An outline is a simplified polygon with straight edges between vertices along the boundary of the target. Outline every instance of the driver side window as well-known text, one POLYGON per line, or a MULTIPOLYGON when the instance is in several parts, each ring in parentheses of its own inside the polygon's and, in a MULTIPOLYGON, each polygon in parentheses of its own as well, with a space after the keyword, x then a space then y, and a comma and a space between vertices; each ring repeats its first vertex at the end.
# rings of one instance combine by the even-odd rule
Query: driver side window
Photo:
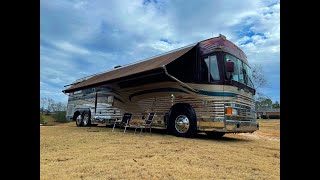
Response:
POLYGON ((210 55, 212 56, 208 56, 202 59, 202 79, 208 82, 212 82, 220 80, 220 76, 219 71, 217 57, 216 55, 210 55))

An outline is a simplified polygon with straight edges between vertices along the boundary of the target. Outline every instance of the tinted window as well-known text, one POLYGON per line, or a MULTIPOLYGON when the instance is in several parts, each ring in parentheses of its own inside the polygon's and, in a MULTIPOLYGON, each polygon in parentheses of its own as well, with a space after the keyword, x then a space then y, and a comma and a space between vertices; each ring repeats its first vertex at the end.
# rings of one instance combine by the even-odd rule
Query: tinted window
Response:
POLYGON ((247 65, 243 63, 244 69, 245 76, 244 74, 245 79, 245 83, 249 86, 253 88, 254 87, 253 82, 252 72, 248 65, 247 65))
POLYGON ((203 80, 208 81, 209 78, 209 82, 213 82, 219 80, 220 80, 219 70, 218 66, 217 57, 216 55, 211 55, 213 56, 209 56, 203 59, 204 63, 202 63, 202 76, 203 80))

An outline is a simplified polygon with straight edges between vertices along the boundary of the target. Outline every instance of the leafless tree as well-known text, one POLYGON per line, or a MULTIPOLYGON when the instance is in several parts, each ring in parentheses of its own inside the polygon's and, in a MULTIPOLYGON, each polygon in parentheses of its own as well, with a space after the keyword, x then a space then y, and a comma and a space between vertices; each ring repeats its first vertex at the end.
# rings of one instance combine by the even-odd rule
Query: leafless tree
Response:
POLYGON ((43 113, 45 108, 48 109, 46 110, 50 112, 61 111, 65 111, 67 110, 67 106, 66 103, 62 102, 56 102, 51 98, 44 97, 40 99, 40 107, 42 107, 43 113))
POLYGON ((60 110, 64 111, 67 111, 67 103, 63 103, 62 109, 60 110))
POLYGON ((267 85, 267 81, 264 75, 264 72, 262 66, 259 64, 255 64, 252 66, 252 70, 253 82, 258 96, 263 96, 263 93, 259 90, 263 87, 267 85))
POLYGON ((56 111, 66 111, 66 105, 64 103, 60 102, 59 102, 57 103, 56 104, 56 111))
POLYGON ((48 103, 48 99, 45 97, 44 97, 40 99, 40 104, 42 108, 42 114, 44 111, 45 106, 46 107, 48 103))
POLYGON ((48 108, 47 108, 49 112, 54 111, 55 107, 55 101, 53 99, 49 98, 48 99, 48 108))

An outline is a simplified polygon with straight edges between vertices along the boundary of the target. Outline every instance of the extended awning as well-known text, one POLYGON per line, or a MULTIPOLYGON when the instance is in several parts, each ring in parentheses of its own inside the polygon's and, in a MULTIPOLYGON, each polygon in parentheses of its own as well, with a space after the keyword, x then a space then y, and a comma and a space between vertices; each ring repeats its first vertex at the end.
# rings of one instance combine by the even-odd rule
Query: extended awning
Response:
POLYGON ((121 79, 135 75, 141 73, 150 72, 153 70, 159 69, 177 59, 189 51, 194 47, 198 44, 197 43, 185 47, 174 50, 165 54, 150 58, 150 59, 143 61, 127 65, 127 66, 120 67, 101 74, 96 75, 90 78, 72 86, 71 87, 64 90, 62 92, 67 93, 82 89, 88 87, 94 86, 103 83, 105 83, 119 79, 121 79))

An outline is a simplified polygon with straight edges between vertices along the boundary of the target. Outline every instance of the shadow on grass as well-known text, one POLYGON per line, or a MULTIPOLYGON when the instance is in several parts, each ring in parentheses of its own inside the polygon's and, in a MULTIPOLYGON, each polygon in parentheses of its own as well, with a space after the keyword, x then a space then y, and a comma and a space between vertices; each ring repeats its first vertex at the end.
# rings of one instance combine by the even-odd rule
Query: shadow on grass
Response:
MULTIPOLYGON (((198 133, 191 139, 208 140, 224 142, 243 142, 252 141, 248 139, 244 139, 239 136, 239 138, 235 137, 226 137, 227 134, 226 134, 222 137, 220 139, 216 139, 209 136, 204 133, 198 133)), ((165 136, 166 135, 175 136, 168 133, 167 130, 161 129, 152 129, 151 132, 153 134, 165 136)), ((106 126, 96 126, 94 127, 103 128, 108 128, 112 130, 113 126, 114 125, 110 125, 106 126)), ((120 128, 116 126, 114 131, 117 132, 123 132, 124 130, 124 128, 120 128)), ((133 128, 127 128, 126 133, 134 133, 135 129, 133 128)), ((147 129, 146 132, 143 130, 142 134, 149 134, 149 129, 147 129)), ((139 134, 141 130, 138 128, 136 133, 139 134)), ((182 136, 181 138, 183 138, 182 136)))
POLYGON ((219 139, 215 139, 205 134, 201 134, 199 133, 195 135, 195 138, 205 140, 209 140, 225 142, 241 142, 252 141, 248 139, 242 139, 239 135, 239 138, 233 137, 226 137, 227 134, 224 135, 224 136, 219 139))

